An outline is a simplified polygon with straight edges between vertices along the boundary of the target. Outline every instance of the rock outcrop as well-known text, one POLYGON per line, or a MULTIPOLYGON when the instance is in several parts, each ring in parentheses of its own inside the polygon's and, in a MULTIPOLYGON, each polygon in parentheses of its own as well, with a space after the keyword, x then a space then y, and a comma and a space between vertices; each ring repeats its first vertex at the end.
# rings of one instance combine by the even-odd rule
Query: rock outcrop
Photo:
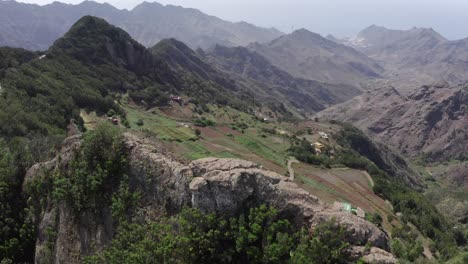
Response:
POLYGON ((377 248, 373 248, 367 249, 361 246, 357 246, 352 248, 351 253, 356 259, 357 261, 360 257, 365 263, 380 264, 394 264, 398 263, 397 259, 391 254, 381 249, 377 248))
MULTIPOLYGON (((124 138, 129 155, 129 167, 128 172, 130 188, 141 193, 136 215, 137 220, 157 220, 160 216, 176 214, 185 204, 207 212, 216 212, 228 215, 233 215, 250 206, 266 204, 276 207, 282 215, 291 219, 294 224, 312 227, 326 220, 333 218, 339 223, 344 225, 352 234, 349 238, 350 243, 357 246, 371 245, 381 250, 377 252, 388 254, 387 235, 374 225, 353 215, 337 211, 311 194, 300 188, 286 177, 263 169, 255 163, 244 160, 208 158, 194 161, 186 166, 172 158, 156 143, 127 133, 124 138)), ((109 208, 101 208, 94 212, 87 212, 78 217, 72 213, 70 207, 64 200, 57 205, 49 203, 37 214, 38 236, 36 247, 36 263, 80 263, 82 256, 90 254, 106 245, 114 235, 112 215, 109 208), (49 233, 50 229, 56 231, 52 237, 49 233)), ((25 184, 56 169, 66 169, 74 153, 80 147, 80 136, 75 136, 66 140, 63 148, 57 158, 45 163, 35 165, 28 171, 25 184)))

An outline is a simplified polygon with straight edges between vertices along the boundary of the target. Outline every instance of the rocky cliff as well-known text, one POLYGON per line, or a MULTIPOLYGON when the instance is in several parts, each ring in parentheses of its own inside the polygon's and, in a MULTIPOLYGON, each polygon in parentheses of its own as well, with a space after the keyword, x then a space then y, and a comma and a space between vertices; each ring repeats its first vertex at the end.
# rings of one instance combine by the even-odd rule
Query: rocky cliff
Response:
MULTIPOLYGON (((394 263, 395 259, 385 250, 389 251, 387 235, 374 225, 354 215, 337 211, 311 194, 303 190, 283 176, 267 170, 251 162, 242 160, 209 158, 194 161, 189 164, 183 164, 171 157, 159 144, 127 133, 124 137, 124 145, 128 152, 128 169, 129 185, 131 190, 138 191, 142 194, 137 206, 135 215, 136 221, 155 220, 162 216, 175 214, 185 205, 198 208, 205 212, 216 212, 232 216, 246 207, 262 204, 266 204, 276 207, 282 215, 286 215, 297 225, 312 227, 326 220, 334 218, 351 232, 349 242, 356 246, 371 245, 376 248, 369 253, 368 259, 384 259, 383 263, 394 263)), ((113 219, 110 209, 105 207, 86 211, 80 215, 75 215, 65 200, 52 204, 50 196, 36 213, 35 220, 38 227, 38 237, 36 245, 36 263, 81 263, 82 257, 103 248, 113 238, 116 219, 113 219)), ((62 149, 55 159, 44 163, 34 165, 27 173, 25 186, 39 178, 53 177, 55 171, 68 169, 73 158, 81 143, 80 136, 74 136, 65 141, 62 149)), ((35 204, 40 201, 30 201, 35 204)), ((359 256, 366 255, 360 252, 359 256)))

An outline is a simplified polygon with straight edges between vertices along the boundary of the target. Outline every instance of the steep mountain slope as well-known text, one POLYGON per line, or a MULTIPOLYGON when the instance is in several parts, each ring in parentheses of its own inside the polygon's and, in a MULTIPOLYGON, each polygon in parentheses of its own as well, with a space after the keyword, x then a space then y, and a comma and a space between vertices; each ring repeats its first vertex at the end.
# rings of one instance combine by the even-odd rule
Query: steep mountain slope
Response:
POLYGON ((376 62, 365 55, 347 46, 336 43, 304 29, 300 29, 288 35, 278 38, 267 44, 261 44, 257 43, 249 45, 249 49, 253 50, 266 57, 271 63, 280 68, 297 77, 322 81, 330 83, 342 83, 356 85, 365 80, 374 78, 378 78, 383 70, 376 62))
POLYGON ((0 46, 20 47, 32 50, 46 50, 54 41, 60 37, 82 16, 91 15, 103 18, 113 24, 122 28, 138 41, 146 46, 151 46, 166 38, 176 38, 195 48, 199 47, 206 48, 218 43, 225 45, 246 45, 251 42, 267 42, 283 34, 275 29, 264 29, 244 22, 234 23, 228 22, 212 16, 207 15, 197 10, 168 5, 164 6, 160 4, 144 2, 131 10, 120 10, 108 4, 100 4, 89 0, 77 5, 70 5, 57 2, 42 6, 20 3, 13 1, 0 1, 0 22, 2 26, 0 30, 0 46))
POLYGON ((468 114, 466 106, 468 105, 468 89, 466 85, 452 87, 447 84, 427 86, 415 90, 407 96, 401 94, 394 88, 383 88, 373 92, 368 92, 349 101, 321 112, 319 116, 326 118, 349 122, 365 130, 374 137, 400 150, 405 154, 412 157, 425 155, 431 160, 466 159, 466 149, 468 145, 467 132, 468 114))
POLYGON ((227 72, 232 76, 237 76, 237 80, 247 82, 247 86, 255 86, 266 94, 273 96, 285 98, 293 104, 295 108, 303 109, 308 112, 313 112, 321 110, 330 105, 345 101, 361 93, 357 88, 347 85, 336 85, 310 80, 296 78, 288 73, 273 65, 264 57, 257 53, 243 47, 230 48, 217 45, 207 51, 202 53, 204 57, 219 68, 227 72))

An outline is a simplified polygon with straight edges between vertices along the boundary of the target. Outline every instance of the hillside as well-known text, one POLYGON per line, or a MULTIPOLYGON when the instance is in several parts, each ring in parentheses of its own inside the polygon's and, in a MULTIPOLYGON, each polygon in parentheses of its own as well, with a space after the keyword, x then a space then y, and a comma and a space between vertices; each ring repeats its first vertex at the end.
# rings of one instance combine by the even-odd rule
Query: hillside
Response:
MULTIPOLYGON (((352 86, 310 80, 294 76, 259 53, 242 47, 232 48, 217 45, 206 51, 193 49, 177 39, 165 39, 148 49, 132 38, 130 34, 100 18, 84 15, 44 53, 12 48, 0 48, 0 222, 0 262, 13 263, 285 263, 375 263, 444 261, 465 251, 467 236, 463 210, 446 215, 447 208, 464 197, 456 190, 450 203, 426 197, 441 197, 435 179, 440 173, 458 173, 454 179, 447 178, 447 185, 461 181, 464 167, 458 165, 445 172, 444 168, 433 169, 434 177, 399 154, 394 143, 375 142, 358 128, 332 120, 302 118, 330 105, 342 102, 360 92, 352 86)), ((421 159, 445 160, 446 155, 462 155, 465 143, 466 86, 437 85, 424 87, 407 97, 392 89, 368 92, 342 104, 354 104, 338 113, 352 114, 357 119, 373 114, 395 125, 390 131, 407 127, 398 137, 429 142, 442 152, 427 152, 421 159), (396 120, 398 110, 408 114, 411 120, 396 120), (359 110, 369 101, 369 113, 359 110), (415 130, 421 138, 407 136, 415 130)), ((351 49, 324 41, 321 45, 362 56, 351 49)), ((377 134, 388 127, 373 118, 372 131, 377 134)), ((417 145, 411 141, 405 154, 417 153, 417 145)), ((311 38, 311 33, 299 32, 306 40, 311 38)))
POLYGON ((21 3, 14 1, 0 1, 0 21, 2 25, 0 29, 0 46, 20 47, 32 50, 47 50, 52 43, 64 34, 77 20, 86 15, 93 15, 104 19, 128 32, 137 41, 148 47, 152 46, 165 38, 176 38, 186 43, 193 48, 207 48, 215 44, 221 44, 230 46, 245 45, 252 42, 267 42, 283 34, 275 29, 264 29, 244 22, 234 23, 228 22, 212 16, 207 15, 197 10, 168 5, 164 6, 160 4, 144 2, 130 10, 120 10, 108 4, 102 4, 91 1, 85 1, 77 5, 73 5, 56 2, 42 6, 21 3))
POLYGON ((231 48, 217 45, 202 54, 204 57, 219 68, 227 72, 232 76, 237 76, 237 79, 247 81, 249 86, 258 86, 258 90, 264 90, 265 94, 269 94, 278 97, 284 97, 291 101, 294 107, 299 109, 303 109, 307 112, 315 112, 324 109, 330 105, 345 101, 361 93, 357 88, 347 85, 337 85, 305 79, 296 78, 285 71, 273 65, 263 56, 244 47, 239 47, 231 48))
POLYGON ((248 46, 248 48, 264 56, 274 65, 296 77, 321 81, 336 84, 348 84, 357 86, 364 80, 378 78, 384 69, 374 61, 363 54, 347 46, 333 42, 315 33, 302 29, 278 38, 266 44, 255 43, 248 46))
POLYGON ((467 103, 467 89, 466 85, 452 87, 446 84, 431 86, 425 86, 415 90, 408 96, 403 95, 393 88, 383 88, 372 92, 368 92, 347 102, 328 109, 318 114, 322 117, 351 123, 363 129, 373 137, 400 150, 404 154, 411 157, 424 156, 430 161, 439 160, 466 159, 466 148, 468 144, 466 136, 468 115, 466 107, 467 103))

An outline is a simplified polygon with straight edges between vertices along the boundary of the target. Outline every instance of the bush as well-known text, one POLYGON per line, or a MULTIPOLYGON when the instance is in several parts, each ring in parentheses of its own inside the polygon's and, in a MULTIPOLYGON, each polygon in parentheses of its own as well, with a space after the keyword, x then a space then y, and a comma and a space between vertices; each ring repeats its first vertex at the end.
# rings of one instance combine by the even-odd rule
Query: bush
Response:
POLYGON ((194 124, 195 126, 204 127, 211 126, 215 126, 216 124, 215 122, 211 120, 207 120, 206 118, 202 117, 203 118, 199 118, 194 120, 194 124))
POLYGON ((140 119, 135 123, 139 126, 143 126, 144 124, 144 120, 142 119, 140 119))
POLYGON ((109 205, 113 191, 117 189, 124 174, 126 167, 126 153, 121 133, 118 129, 107 123, 103 123, 98 126, 96 130, 87 132, 84 136, 80 151, 76 155, 70 163, 70 169, 63 171, 58 171, 56 175, 52 175, 53 182, 52 193, 52 197, 57 201, 65 199, 71 206, 76 214, 79 214, 86 210, 96 210, 105 205, 109 205))
POLYGON ((248 210, 235 217, 227 218, 213 213, 205 214, 196 209, 185 208, 175 216, 144 224, 124 224, 118 228, 117 233, 110 246, 93 256, 86 257, 84 263, 141 263, 141 260, 148 260, 152 263, 285 263, 342 263, 349 262, 349 244, 344 241, 348 235, 344 228, 338 225, 333 221, 322 224, 315 228, 312 233, 302 230, 296 231, 288 220, 281 217, 274 208, 262 205, 248 210))

